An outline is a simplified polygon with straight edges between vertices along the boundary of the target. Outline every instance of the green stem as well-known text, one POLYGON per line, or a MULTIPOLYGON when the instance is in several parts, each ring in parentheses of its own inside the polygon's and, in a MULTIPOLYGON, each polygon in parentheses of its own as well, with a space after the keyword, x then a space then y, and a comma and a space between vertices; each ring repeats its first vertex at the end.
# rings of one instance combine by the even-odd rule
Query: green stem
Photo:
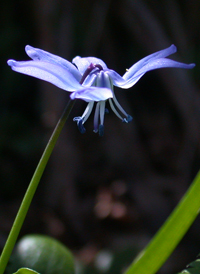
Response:
POLYGON ((60 119, 57 124, 47 145, 40 160, 27 190, 24 197, 16 217, 5 245, 0 259, 0 274, 3 274, 15 244, 20 231, 27 213, 36 190, 48 161, 51 154, 58 138, 65 123, 76 100, 70 100, 67 105, 60 119))
POLYGON ((187 231, 190 227, 197 216, 199 212, 200 206, 200 170, 196 177, 188 190, 184 196, 175 209, 148 245, 138 256, 133 262, 125 273, 126 274, 155 274, 164 263, 176 247, 187 231))

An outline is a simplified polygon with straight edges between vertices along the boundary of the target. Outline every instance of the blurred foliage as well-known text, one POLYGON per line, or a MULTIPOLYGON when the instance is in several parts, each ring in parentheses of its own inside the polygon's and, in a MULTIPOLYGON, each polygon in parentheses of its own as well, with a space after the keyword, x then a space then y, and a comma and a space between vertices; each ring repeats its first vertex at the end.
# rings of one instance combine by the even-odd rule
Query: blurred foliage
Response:
POLYGON ((84 270, 79 272, 81 273, 88 274, 101 274, 99 273, 111 274, 113 273, 118 274, 123 273, 128 266, 129 266, 133 259, 133 257, 137 255, 138 250, 134 249, 132 246, 121 250, 117 252, 102 250, 95 256, 94 262, 92 266, 90 265, 82 269, 84 270))
MULTIPOLYGON (((199 37, 200 19, 199 15, 200 1, 196 0, 189 1, 173 0, 162 1, 142 0, 114 0, 56 0, 52 1, 42 0, 28 1, 8 0, 1 3, 0 16, 0 78, 0 182, 0 246, 2 246, 13 221, 17 209, 45 145, 68 98, 68 94, 46 83, 11 71, 6 64, 7 59, 27 60, 24 50, 26 44, 41 48, 70 60, 75 56, 96 56, 103 59, 108 66, 121 74, 136 61, 149 54, 167 47, 173 43, 178 47, 178 53, 172 57, 183 62, 195 62, 197 66, 193 71, 166 69, 148 73, 129 91, 116 89, 116 94, 120 102, 134 118, 132 123, 128 125, 123 124, 110 112, 105 119, 105 136, 100 138, 92 132, 92 118, 88 120, 86 126, 87 131, 85 135, 81 135, 72 121, 72 117, 81 115, 85 106, 85 102, 77 102, 72 114, 60 138, 40 185, 21 234, 30 233, 43 233, 57 238, 72 248, 85 265, 93 262, 96 255, 102 249, 119 251, 131 245, 141 249, 158 229, 170 213, 184 193, 200 166, 200 139, 199 84, 200 42, 199 37)), ((200 244, 199 230, 200 225, 198 219, 177 250, 160 272, 163 274, 178 271, 197 254, 200 244)))
POLYGON ((187 265, 186 269, 179 273, 178 274, 184 273, 187 274, 198 274, 200 271, 200 264, 199 255, 198 258, 194 261, 191 263, 187 265))

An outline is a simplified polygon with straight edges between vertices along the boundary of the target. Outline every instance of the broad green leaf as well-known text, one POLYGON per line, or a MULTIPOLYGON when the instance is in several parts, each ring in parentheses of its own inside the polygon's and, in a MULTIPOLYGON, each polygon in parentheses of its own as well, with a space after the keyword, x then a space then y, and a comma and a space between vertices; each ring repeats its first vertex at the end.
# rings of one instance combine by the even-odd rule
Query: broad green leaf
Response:
MULTIPOLYGON (((69 249, 62 244, 58 241, 50 237, 41 235, 27 235, 20 240, 16 246, 15 251, 10 261, 9 265, 7 269, 7 273, 10 274, 17 271, 17 269, 22 268, 26 268, 33 269, 39 273, 44 274, 74 274, 74 261, 73 256, 69 249)), ((30 273, 25 273, 17 272, 17 274, 32 274, 30 273)))
POLYGON ((39 273, 31 269, 27 268, 21 268, 15 273, 13 274, 39 274, 39 273))

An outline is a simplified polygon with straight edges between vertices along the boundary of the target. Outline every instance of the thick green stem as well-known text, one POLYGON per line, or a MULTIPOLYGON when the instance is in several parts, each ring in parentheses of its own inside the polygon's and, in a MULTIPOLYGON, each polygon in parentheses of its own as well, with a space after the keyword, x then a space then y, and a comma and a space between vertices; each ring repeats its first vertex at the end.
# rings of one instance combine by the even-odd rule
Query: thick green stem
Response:
POLYGON ((47 145, 40 160, 27 190, 24 197, 16 217, 9 235, 3 250, 0 260, 0 274, 3 274, 7 265, 9 259, 15 244, 20 231, 27 213, 34 195, 43 173, 54 147, 63 127, 69 115, 71 110, 74 105, 75 101, 70 100, 67 105, 60 119, 57 124, 47 145))
POLYGON ((164 224, 151 241, 143 251, 139 255, 133 262, 125 273, 126 274, 155 274, 164 263, 176 247, 187 231, 190 227, 197 216, 199 212, 200 206, 200 173, 199 171, 196 177, 188 190, 184 196, 175 209, 164 224))

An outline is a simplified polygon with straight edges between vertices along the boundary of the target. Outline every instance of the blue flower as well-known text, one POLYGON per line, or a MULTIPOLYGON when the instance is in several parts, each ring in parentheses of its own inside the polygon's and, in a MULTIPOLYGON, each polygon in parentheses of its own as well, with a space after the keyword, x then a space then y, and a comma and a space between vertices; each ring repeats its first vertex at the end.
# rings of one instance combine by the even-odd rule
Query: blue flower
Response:
POLYGON ((94 57, 88 57, 82 58, 78 56, 73 59, 72 63, 60 57, 47 52, 27 45, 25 48, 26 54, 33 60, 23 61, 8 60, 8 65, 11 66, 12 70, 38 78, 47 81, 64 90, 71 92, 70 97, 72 100, 77 99, 81 99, 88 102, 87 106, 82 116, 74 118, 81 133, 85 132, 84 124, 90 115, 92 111, 95 101, 96 105, 94 117, 94 132, 98 132, 101 137, 104 132, 104 117, 106 110, 106 101, 108 101, 112 110, 123 122, 128 123, 132 120, 132 117, 126 113, 117 100, 115 96, 113 86, 116 86, 125 89, 132 87, 146 72, 156 69, 169 67, 173 67, 189 69, 193 68, 196 64, 186 64, 167 59, 166 57, 176 52, 176 47, 173 45, 165 49, 147 56, 136 63, 127 70, 123 76, 121 76, 116 72, 108 68, 102 60, 94 57))

